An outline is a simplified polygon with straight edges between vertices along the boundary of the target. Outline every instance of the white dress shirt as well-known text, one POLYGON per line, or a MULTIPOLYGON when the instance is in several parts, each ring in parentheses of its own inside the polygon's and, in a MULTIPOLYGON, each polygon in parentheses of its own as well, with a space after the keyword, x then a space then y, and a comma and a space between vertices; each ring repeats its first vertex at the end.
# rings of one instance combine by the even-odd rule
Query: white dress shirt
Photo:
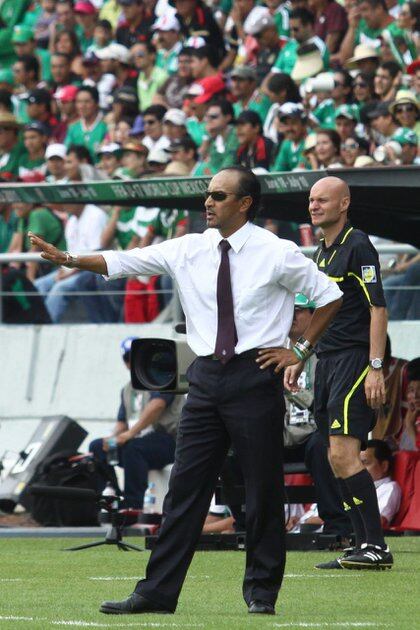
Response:
POLYGON ((108 220, 107 214, 98 206, 91 204, 86 204, 80 216, 71 215, 66 223, 65 232, 65 236, 68 249, 74 253, 88 252, 100 249, 100 238, 108 220))
MULTIPOLYGON (((293 242, 280 239, 272 233, 248 222, 228 238, 231 248, 228 253, 229 257, 235 320, 238 341, 234 351, 238 354, 251 349, 286 345, 293 316, 295 294, 301 292, 320 307, 340 298, 342 294, 337 285, 320 272, 314 262, 304 256, 293 242)), ((188 344, 197 355, 204 356, 214 353, 217 333, 217 277, 222 253, 218 245, 223 238, 217 229, 208 229, 202 234, 190 234, 141 249, 102 252, 110 279, 139 274, 169 274, 176 283, 186 318, 188 344)))
POLYGON ((400 506, 402 493, 398 483, 394 481, 393 482, 390 476, 374 481, 378 500, 379 511, 381 516, 386 518, 390 524, 398 511, 400 506))

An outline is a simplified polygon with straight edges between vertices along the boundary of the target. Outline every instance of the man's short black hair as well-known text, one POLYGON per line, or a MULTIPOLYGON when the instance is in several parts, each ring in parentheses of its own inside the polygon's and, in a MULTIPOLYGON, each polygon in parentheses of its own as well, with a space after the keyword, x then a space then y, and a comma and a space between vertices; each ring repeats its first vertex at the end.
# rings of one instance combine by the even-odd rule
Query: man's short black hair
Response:
POLYGON ((187 134, 181 138, 177 139, 172 142, 170 146, 167 150, 168 154, 180 150, 189 151, 193 151, 193 158, 196 162, 198 159, 198 149, 197 145, 191 137, 187 134))
POLYGON ((98 90, 95 86, 87 85, 81 85, 78 90, 78 94, 82 93, 80 92, 85 92, 89 93, 96 104, 99 104, 99 94, 98 90))
POLYGON ((26 54, 18 57, 17 61, 22 63, 26 72, 33 72, 35 79, 39 81, 40 73, 40 65, 39 61, 37 57, 33 55, 26 55, 26 54))
POLYGON ((248 168, 241 166, 232 166, 221 169, 219 172, 228 171, 232 171, 238 173, 239 177, 237 195, 240 197, 250 196, 252 199, 252 204, 248 210, 247 217, 248 221, 253 221, 257 215, 260 208, 261 194, 261 185, 256 175, 248 168))
POLYGON ((113 28, 109 20, 105 19, 98 20, 96 27, 100 27, 112 33, 113 29, 113 28))
POLYGON ((159 121, 162 121, 167 109, 165 106, 156 104, 157 105, 152 105, 147 108, 143 111, 143 118, 147 115, 155 116, 159 121))
POLYGON ((68 155, 72 153, 76 156, 79 161, 85 160, 89 164, 93 165, 92 157, 89 151, 86 146, 82 145, 73 144, 68 147, 67 154, 68 155))
POLYGON ((382 462, 387 461, 389 465, 387 470, 391 471, 393 463, 393 455, 390 447, 387 442, 377 439, 372 439, 367 441, 367 448, 370 448, 374 450, 374 455, 377 460, 382 463, 382 462))
POLYGON ((212 100, 211 100, 209 104, 209 108, 212 107, 216 106, 220 108, 222 114, 226 116, 230 116, 233 121, 234 117, 234 111, 232 103, 226 99, 220 98, 219 100, 217 97, 212 100))
POLYGON ((285 102, 293 102, 298 103, 302 100, 300 95, 298 86, 288 74, 282 73, 275 73, 269 80, 267 86, 269 91, 273 92, 274 94, 278 94, 283 91, 286 91, 285 102))
POLYGON ((416 381, 420 380, 420 357, 417 357, 409 362, 407 365, 407 376, 409 381, 416 381))
POLYGON ((245 124, 249 123, 254 127, 259 127, 261 133, 263 126, 261 118, 258 113, 252 110, 243 110, 239 115, 236 120, 236 124, 245 124))
POLYGON ((298 7, 300 8, 293 9, 290 13, 289 19, 299 19, 304 26, 308 24, 315 25, 315 15, 308 9, 304 7, 298 7))
POLYGON ((61 52, 56 51, 51 54, 51 57, 59 57, 64 58, 68 65, 71 65, 72 61, 72 57, 69 54, 61 52))
POLYGON ((379 68, 381 68, 388 71, 391 77, 395 78, 401 70, 401 68, 397 62, 393 61, 386 61, 379 64, 379 68))

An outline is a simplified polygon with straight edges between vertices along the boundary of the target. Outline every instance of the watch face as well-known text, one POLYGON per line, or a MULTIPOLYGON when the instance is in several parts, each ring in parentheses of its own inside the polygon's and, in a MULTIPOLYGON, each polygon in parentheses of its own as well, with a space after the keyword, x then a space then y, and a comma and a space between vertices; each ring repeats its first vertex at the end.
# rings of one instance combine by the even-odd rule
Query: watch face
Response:
POLYGON ((382 360, 380 359, 373 359, 371 362, 371 366, 375 369, 381 369, 383 364, 382 360))

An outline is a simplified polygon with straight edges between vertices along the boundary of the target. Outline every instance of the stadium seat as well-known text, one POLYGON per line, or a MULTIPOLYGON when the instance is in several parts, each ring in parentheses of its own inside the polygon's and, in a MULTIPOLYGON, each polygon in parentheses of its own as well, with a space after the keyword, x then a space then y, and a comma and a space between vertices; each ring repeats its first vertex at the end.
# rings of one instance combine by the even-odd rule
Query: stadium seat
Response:
POLYGON ((401 486, 402 494, 400 508, 394 520, 390 529, 393 531, 403 531, 407 529, 420 529, 420 452, 412 451, 398 451, 395 456, 393 478, 401 486), (417 527, 408 526, 408 523, 414 524, 414 515, 417 514, 417 527), (415 506, 417 500, 417 511, 415 506))

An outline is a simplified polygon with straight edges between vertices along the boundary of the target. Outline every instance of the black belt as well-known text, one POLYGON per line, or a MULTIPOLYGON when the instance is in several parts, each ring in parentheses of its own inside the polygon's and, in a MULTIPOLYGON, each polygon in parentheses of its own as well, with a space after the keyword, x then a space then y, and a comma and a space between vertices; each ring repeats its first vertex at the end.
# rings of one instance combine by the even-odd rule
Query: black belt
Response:
MULTIPOLYGON (((236 354, 232 357, 231 361, 233 359, 241 359, 252 358, 256 359, 259 356, 258 353, 260 349, 251 349, 240 354, 236 354)), ((216 361, 220 361, 220 358, 214 354, 203 356, 199 358, 210 359, 216 361)))

